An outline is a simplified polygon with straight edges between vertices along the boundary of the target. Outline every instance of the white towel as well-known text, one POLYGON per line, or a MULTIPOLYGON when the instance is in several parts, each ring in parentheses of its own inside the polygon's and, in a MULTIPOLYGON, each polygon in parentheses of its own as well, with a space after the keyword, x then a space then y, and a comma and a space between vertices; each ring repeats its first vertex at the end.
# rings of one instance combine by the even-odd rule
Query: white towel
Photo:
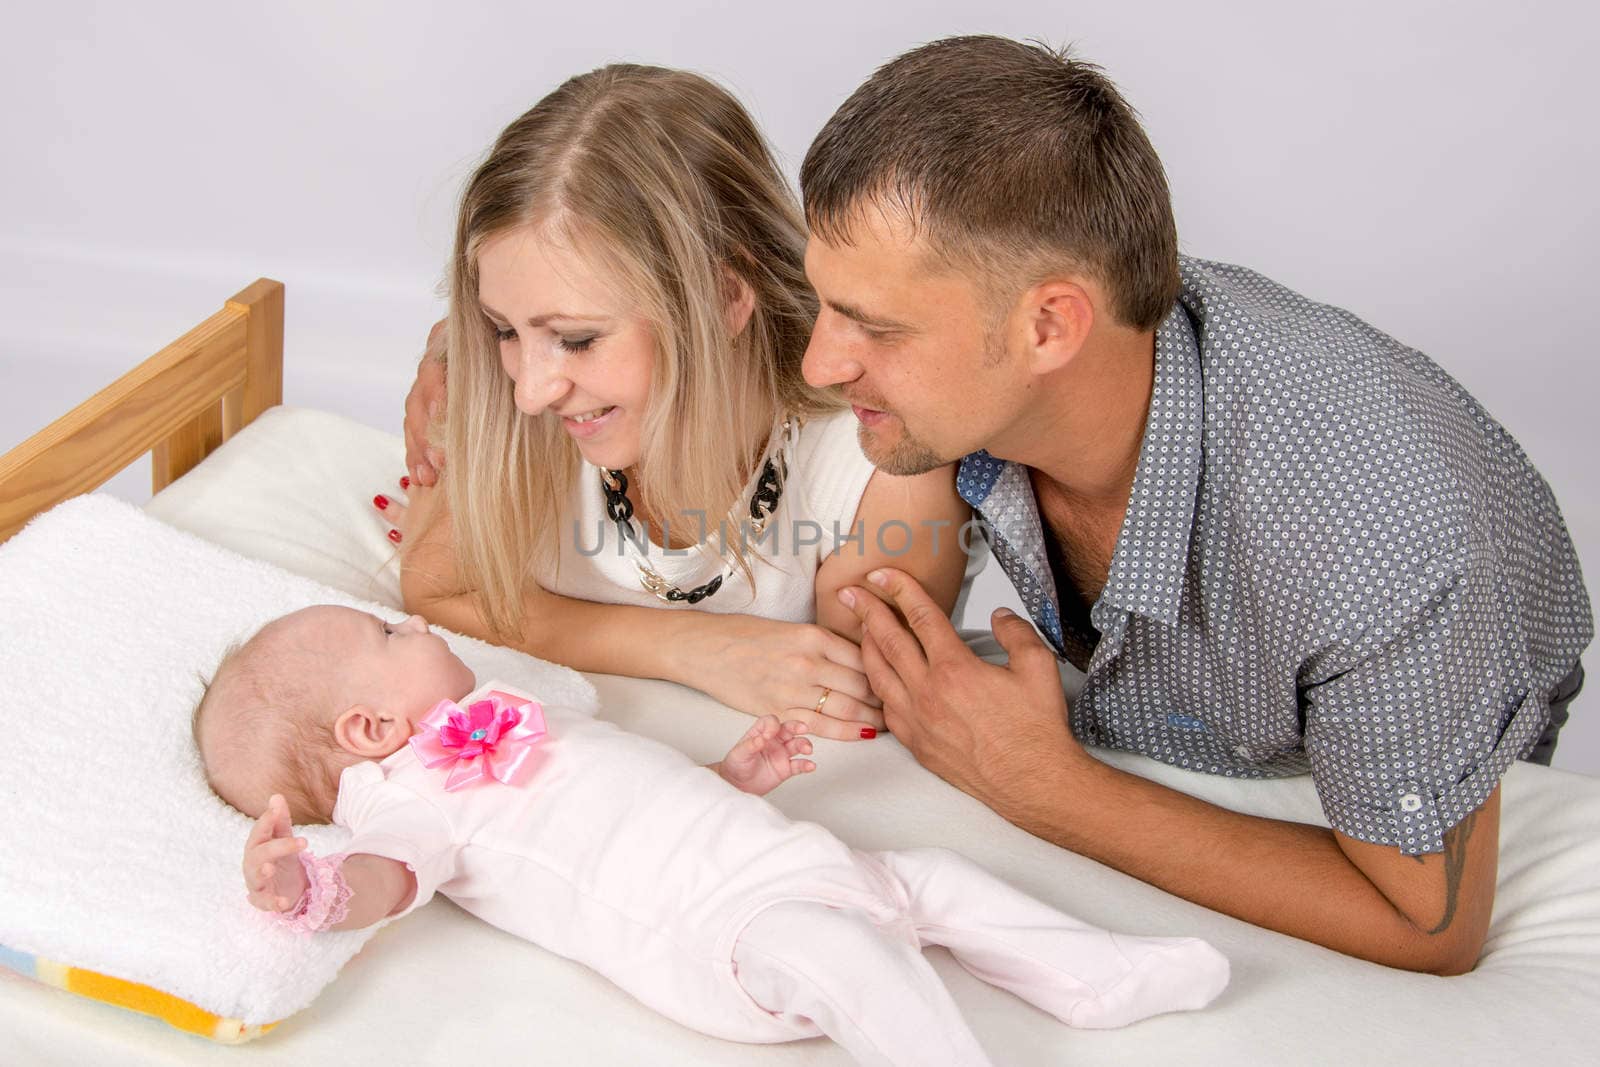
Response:
MULTIPOLYGON (((109 496, 71 500, 41 517, 0 548, 0 855, 0 946, 145 984, 247 1024, 275 1022, 307 1006, 374 931, 370 929, 309 938, 284 931, 246 903, 240 872, 241 849, 250 821, 215 797, 205 782, 191 733, 192 712, 223 650, 274 617, 313 603, 341 603, 393 618, 395 613, 182 533, 109 496)), ((597 702, 590 683, 569 669, 450 633, 443 636, 480 678, 502 678, 551 702, 594 712, 597 702)), ((314 851, 333 852, 346 835, 335 827, 305 828, 314 851)))

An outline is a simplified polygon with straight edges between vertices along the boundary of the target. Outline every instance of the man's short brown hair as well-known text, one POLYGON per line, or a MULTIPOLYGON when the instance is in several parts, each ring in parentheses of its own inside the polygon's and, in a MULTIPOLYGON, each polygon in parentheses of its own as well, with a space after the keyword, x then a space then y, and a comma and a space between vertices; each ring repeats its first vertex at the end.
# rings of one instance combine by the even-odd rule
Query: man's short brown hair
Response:
POLYGON ((942 39, 906 53, 880 68, 834 114, 809 148, 800 176, 806 216, 812 232, 831 243, 847 243, 858 212, 872 202, 901 210, 936 254, 958 268, 977 269, 985 286, 1027 287, 1053 270, 1072 269, 1089 274, 1109 290, 1117 317, 1135 328, 1152 329, 1168 314, 1180 291, 1175 225, 1164 171, 1134 112, 1099 68, 1046 46, 988 35, 942 39))

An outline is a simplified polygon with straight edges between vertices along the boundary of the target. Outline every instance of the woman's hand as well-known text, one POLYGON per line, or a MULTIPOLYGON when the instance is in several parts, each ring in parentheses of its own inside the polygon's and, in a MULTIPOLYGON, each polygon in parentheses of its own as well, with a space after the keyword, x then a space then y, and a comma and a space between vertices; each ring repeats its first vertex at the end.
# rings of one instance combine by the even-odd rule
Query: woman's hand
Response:
POLYGON ((446 371, 444 359, 446 320, 441 320, 431 328, 424 355, 419 364, 416 378, 405 402, 404 434, 406 446, 406 466, 414 483, 424 487, 434 486, 444 462, 442 447, 432 439, 446 405, 446 371))
POLYGON ((805 725, 797 721, 780 722, 776 716, 762 716, 733 747, 722 761, 710 767, 739 790, 759 796, 764 795, 794 775, 813 771, 816 765, 810 759, 800 758, 812 754, 812 744, 802 736, 806 731, 805 725))
POLYGON ((308 880, 298 855, 307 845, 304 838, 294 838, 286 801, 281 795, 273 794, 268 807, 253 825, 245 846, 242 868, 249 901, 257 909, 272 912, 288 912, 297 906, 308 886, 308 880))
POLYGON ((781 720, 802 722, 811 734, 836 740, 854 740, 872 737, 884 727, 880 702, 869 687, 859 646, 819 625, 775 621, 747 615, 721 615, 702 612, 678 647, 679 660, 673 679, 698 689, 731 707, 756 716, 772 715, 781 720))

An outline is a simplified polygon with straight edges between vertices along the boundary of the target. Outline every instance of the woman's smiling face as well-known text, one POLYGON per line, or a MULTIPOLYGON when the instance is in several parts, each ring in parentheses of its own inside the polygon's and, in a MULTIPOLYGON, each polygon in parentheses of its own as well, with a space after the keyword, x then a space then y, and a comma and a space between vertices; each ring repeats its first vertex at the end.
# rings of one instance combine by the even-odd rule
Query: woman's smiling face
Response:
POLYGON ((516 407, 530 417, 549 411, 573 438, 585 460, 596 466, 624 470, 639 461, 642 422, 650 392, 656 353, 655 333, 649 321, 635 313, 619 288, 566 240, 554 237, 555 227, 526 225, 501 232, 484 241, 477 255, 480 309, 497 334, 501 364, 514 383, 516 407))

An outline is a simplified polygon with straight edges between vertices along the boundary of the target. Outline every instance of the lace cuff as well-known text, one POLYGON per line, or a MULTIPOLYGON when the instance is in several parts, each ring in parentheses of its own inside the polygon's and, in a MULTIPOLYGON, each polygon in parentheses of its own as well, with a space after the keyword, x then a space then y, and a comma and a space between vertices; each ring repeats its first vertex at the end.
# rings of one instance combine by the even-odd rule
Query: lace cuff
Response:
POLYGON ((348 914, 348 903, 353 894, 342 875, 341 868, 346 854, 340 853, 323 858, 316 857, 306 850, 298 855, 308 880, 308 886, 295 909, 277 915, 279 922, 293 930, 308 933, 325 930, 344 920, 348 914))

